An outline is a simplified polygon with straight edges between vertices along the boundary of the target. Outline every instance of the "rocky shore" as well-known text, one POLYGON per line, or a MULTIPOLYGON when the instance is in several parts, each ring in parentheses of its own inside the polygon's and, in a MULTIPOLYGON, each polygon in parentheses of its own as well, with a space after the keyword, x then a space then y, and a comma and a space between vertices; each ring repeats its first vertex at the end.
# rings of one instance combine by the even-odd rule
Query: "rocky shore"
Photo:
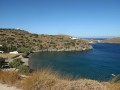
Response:
POLYGON ((44 49, 33 51, 34 52, 40 52, 49 51, 47 52, 51 51, 49 52, 55 51, 59 52, 64 51, 85 51, 93 49, 93 48, 94 47, 90 46, 86 48, 80 48, 82 47, 78 48, 74 48, 64 49, 44 49))

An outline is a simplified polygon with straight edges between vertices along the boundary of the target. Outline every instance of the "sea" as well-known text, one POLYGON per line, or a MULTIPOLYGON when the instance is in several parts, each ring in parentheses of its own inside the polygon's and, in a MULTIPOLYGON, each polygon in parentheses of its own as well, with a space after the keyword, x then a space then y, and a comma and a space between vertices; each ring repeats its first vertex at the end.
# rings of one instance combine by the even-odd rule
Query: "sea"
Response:
POLYGON ((33 53, 29 59, 29 64, 31 69, 38 70, 45 68, 51 68, 55 71, 59 72, 62 75, 70 76, 74 79, 77 79, 82 78, 95 80, 102 81, 108 81, 112 79, 112 74, 118 75, 119 73, 120 75, 120 44, 115 44, 99 43, 95 43, 97 44, 92 44, 93 48, 92 50, 85 51, 79 52, 81 51, 67 52, 45 52, 33 53))

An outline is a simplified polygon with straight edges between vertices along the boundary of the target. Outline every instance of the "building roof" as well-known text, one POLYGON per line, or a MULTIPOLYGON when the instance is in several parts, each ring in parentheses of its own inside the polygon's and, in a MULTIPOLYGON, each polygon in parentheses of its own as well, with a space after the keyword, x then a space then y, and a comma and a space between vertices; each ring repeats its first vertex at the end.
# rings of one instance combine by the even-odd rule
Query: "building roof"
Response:
POLYGON ((4 52, 5 51, 0 51, 0 52, 4 52))

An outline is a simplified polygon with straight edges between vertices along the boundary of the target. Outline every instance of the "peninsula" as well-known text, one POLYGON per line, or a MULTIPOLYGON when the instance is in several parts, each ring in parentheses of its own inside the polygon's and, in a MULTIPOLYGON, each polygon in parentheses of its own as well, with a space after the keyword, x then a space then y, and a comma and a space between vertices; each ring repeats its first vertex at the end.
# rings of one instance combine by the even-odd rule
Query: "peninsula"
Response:
POLYGON ((120 37, 116 37, 116 38, 107 39, 100 41, 103 43, 113 43, 120 44, 120 37))
POLYGON ((64 35, 48 35, 40 34, 42 35, 37 34, 33 34, 24 30, 8 28, 0 28, 0 43, 3 47, 3 51, 8 52, 17 50, 22 47, 23 47, 32 51, 32 52, 49 51, 82 51, 92 49, 92 46, 88 44, 88 42, 82 39, 73 37, 72 36, 64 35))

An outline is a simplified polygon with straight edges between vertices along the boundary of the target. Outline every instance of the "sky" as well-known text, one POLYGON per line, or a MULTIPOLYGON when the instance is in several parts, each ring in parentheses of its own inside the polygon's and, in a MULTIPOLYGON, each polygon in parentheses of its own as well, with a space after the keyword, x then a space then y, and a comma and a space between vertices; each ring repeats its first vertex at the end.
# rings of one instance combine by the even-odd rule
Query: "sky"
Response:
POLYGON ((0 0, 0 28, 19 28, 25 30, 26 30, 32 33, 45 34, 65 34, 80 37, 120 37, 120 0, 0 0))

